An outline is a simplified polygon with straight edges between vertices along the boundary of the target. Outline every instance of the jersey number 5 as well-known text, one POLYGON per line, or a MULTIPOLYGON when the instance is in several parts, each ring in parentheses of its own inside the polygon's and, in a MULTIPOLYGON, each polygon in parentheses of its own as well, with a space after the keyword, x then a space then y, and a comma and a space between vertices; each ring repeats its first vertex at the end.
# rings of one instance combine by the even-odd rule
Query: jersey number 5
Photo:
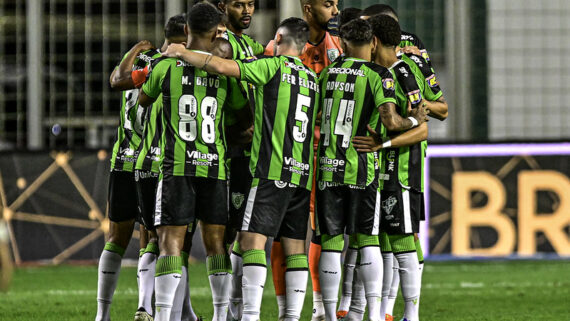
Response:
MULTIPOLYGON (((192 142, 196 140, 198 133, 198 127, 196 118, 198 114, 198 104, 195 96, 187 94, 180 97, 178 109, 179 113, 179 135, 183 140, 192 142)), ((218 107, 216 97, 207 96, 202 99, 200 106, 201 122, 201 137, 204 143, 211 144, 215 142, 216 135, 215 126, 216 115, 218 107)))
POLYGON ((311 97, 299 94, 298 94, 297 98, 297 102, 295 114, 295 122, 296 124, 293 129, 293 137, 296 142, 303 143, 307 136, 307 129, 309 121, 309 118, 307 114, 308 109, 311 107, 311 97))

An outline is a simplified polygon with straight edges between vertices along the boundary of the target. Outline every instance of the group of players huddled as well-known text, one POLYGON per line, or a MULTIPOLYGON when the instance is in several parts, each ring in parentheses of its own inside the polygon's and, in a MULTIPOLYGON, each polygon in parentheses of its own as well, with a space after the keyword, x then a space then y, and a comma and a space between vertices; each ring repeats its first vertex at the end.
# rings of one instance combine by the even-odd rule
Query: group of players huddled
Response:
POLYGON ((165 41, 159 50, 143 40, 126 53, 109 78, 112 88, 123 91, 120 127, 112 155, 108 202, 109 236, 99 261, 98 306, 96 320, 110 320, 110 309, 124 252, 131 238, 135 221, 140 222, 140 254, 138 268, 139 300, 135 320, 201 320, 192 309, 188 279, 188 259, 196 224, 200 224, 214 309, 213 320, 259 321, 266 275, 266 240, 272 238, 271 265, 281 321, 300 320, 310 271, 313 288, 313 320, 362 320, 368 306, 368 320, 390 320, 399 284, 405 303, 403 320, 418 321, 423 258, 417 235, 424 212, 423 189, 423 164, 427 146, 427 117, 445 120, 448 110, 425 48, 416 35, 401 31, 395 10, 381 3, 362 10, 350 7, 339 12, 336 0, 300 0, 304 18, 288 18, 279 24, 274 39, 265 47, 242 32, 250 25, 255 8, 253 0, 220 0, 197 3, 185 14, 170 17, 164 29, 165 41), (312 235, 307 256, 305 243, 310 220, 312 235), (345 234, 349 240, 342 266, 345 234), (342 282, 342 297, 337 308, 339 288, 342 282))

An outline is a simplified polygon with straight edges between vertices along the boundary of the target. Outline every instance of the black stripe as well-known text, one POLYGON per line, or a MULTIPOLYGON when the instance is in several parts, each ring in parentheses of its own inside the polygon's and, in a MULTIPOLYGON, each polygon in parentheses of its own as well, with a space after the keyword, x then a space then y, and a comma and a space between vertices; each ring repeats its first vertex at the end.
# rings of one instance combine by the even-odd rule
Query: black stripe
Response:
POLYGON ((171 93, 170 91, 171 85, 171 66, 166 73, 163 82, 162 86, 163 104, 163 108, 162 113, 165 120, 170 123, 166 124, 165 141, 165 145, 163 151, 165 154, 162 167, 163 167, 166 174, 173 174, 174 156, 174 149, 176 138, 177 133, 175 133, 173 129, 172 118, 171 93))
MULTIPOLYGON (((285 129, 285 133, 282 144, 282 154, 283 164, 281 174, 281 181, 291 182, 292 172, 288 169, 294 165, 286 165, 284 161, 287 158, 293 159, 293 147, 295 143, 293 136, 294 127, 296 126, 295 115, 298 98, 300 92, 299 77, 299 70, 291 69, 290 73, 292 77, 296 81, 295 85, 291 84, 290 89, 288 107, 283 100, 282 102, 283 96, 280 100, 281 107, 287 106, 288 108, 285 129)), ((295 59, 287 57, 287 59, 290 63, 295 64, 295 59)), ((287 72, 282 70, 282 74, 287 72)), ((279 127, 279 124, 275 125, 279 127)))
POLYGON ((242 257, 242 255, 232 250, 232 252, 231 253, 239 257, 242 257))
MULTIPOLYGON (((184 66, 183 68, 182 77, 187 77, 191 81, 190 85, 182 85, 182 95, 186 95, 186 94, 195 96, 195 88, 197 79, 196 74, 196 68, 193 66, 184 66)), ((196 166, 192 164, 192 160, 187 158, 189 153, 197 150, 195 141, 184 141, 185 143, 184 170, 184 174, 190 176, 196 176, 196 166)), ((196 115, 197 137, 198 140, 200 136, 200 129, 197 122, 198 115, 196 115)), ((201 103, 197 102, 196 113, 199 114, 200 112, 200 104, 201 103)))
POLYGON ((273 148, 272 143, 272 134, 278 102, 277 98, 279 90, 281 71, 278 71, 270 81, 263 86, 263 95, 262 93, 263 104, 261 114, 262 112, 261 137, 257 163, 254 177, 268 177, 273 148))
POLYGON ((341 253, 343 252, 342 250, 338 250, 326 249, 328 250, 321 249, 321 252, 325 252, 336 253, 341 253))
MULTIPOLYGON (((346 153, 347 148, 342 147, 342 140, 340 135, 336 142, 336 154, 335 158, 339 160, 347 160, 346 153)), ((333 181, 338 182, 344 182, 344 178, 346 173, 346 166, 343 171, 339 171, 333 172, 333 181)), ((344 83, 347 84, 352 84, 356 87, 356 81, 358 77, 356 74, 348 74, 344 83)), ((349 68, 353 70, 359 70, 363 64, 363 62, 354 61, 348 66, 343 64, 343 67, 349 68)), ((349 101, 354 100, 354 92, 344 90, 342 100, 346 100, 349 101)), ((358 108, 357 103, 359 102, 355 102, 354 109, 358 108)), ((354 112, 353 111, 352 120, 354 124, 354 112)), ((340 114, 336 117, 343 117, 345 116, 340 114)), ((359 154, 359 158, 365 153, 359 154)), ((346 119, 343 120, 346 121, 346 119)))
POLYGON ((286 272, 304 271, 308 271, 308 268, 288 268, 287 267, 286 272))
POLYGON ((254 263, 244 263, 243 266, 257 266, 266 268, 266 264, 254 263))
POLYGON ((410 251, 397 252, 393 252, 395 256, 400 255, 411 253, 416 253, 416 250, 408 250, 410 251))
MULTIPOLYGON (((218 154, 217 146, 216 145, 216 141, 223 132, 222 122, 220 119, 218 126, 214 128, 215 132, 216 138, 213 143, 207 144, 203 142, 208 148, 208 152, 211 154, 218 154)), ((220 164, 223 160, 224 155, 218 155, 217 166, 213 160, 212 165, 208 171, 208 177, 217 179, 219 176, 220 168, 220 164)), ((215 79, 219 79, 220 86, 225 86, 228 90, 229 84, 228 78, 222 78, 221 80, 219 76, 215 75, 208 74, 208 80, 207 84, 210 85, 210 78, 215 83, 215 79)), ((214 86, 207 86, 206 92, 206 96, 214 97, 218 103, 217 96, 218 92, 218 88, 214 86)), ((216 116, 216 121, 218 117, 221 117, 223 105, 217 105, 216 116)), ((227 99, 227 95, 226 97, 223 99, 227 99)), ((201 133, 201 129, 199 132, 201 133)))
POLYGON ((424 262, 424 260, 422 260, 418 262, 420 263, 418 264, 423 264, 424 262))

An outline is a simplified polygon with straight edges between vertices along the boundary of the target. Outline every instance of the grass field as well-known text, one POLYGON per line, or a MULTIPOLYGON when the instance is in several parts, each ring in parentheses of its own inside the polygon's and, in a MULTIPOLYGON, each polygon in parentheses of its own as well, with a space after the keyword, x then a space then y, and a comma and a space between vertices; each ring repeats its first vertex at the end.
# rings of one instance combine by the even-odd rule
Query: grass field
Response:
MULTIPOLYGON (((420 314, 423 320, 570 320, 570 261, 502 261, 498 262, 427 262, 424 274, 420 314)), ((96 310, 97 266, 58 266, 48 267, 20 268, 16 270, 10 292, 0 294, 0 320, 93 320, 96 310)), ((136 268, 123 268, 113 304, 112 320, 132 320, 137 304, 136 268)), ((196 311, 207 319, 212 316, 211 297, 203 263, 190 266, 192 303, 196 311)), ((261 320, 277 320, 276 307, 270 273, 265 289, 261 320)), ((310 320, 311 299, 309 290, 301 320, 310 320)), ((399 298, 395 312, 397 316, 401 316, 402 302, 399 298)))

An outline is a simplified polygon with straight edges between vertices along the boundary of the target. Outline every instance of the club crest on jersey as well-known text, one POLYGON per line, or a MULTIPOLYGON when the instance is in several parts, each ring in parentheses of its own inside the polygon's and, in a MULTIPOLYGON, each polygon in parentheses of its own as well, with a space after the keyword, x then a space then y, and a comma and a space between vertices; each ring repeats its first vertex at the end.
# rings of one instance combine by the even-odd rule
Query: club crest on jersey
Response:
POLYGON ((430 60, 429 54, 428 54, 427 50, 423 49, 424 50, 420 50, 421 55, 425 60, 429 62, 430 60))
POLYGON ((438 83, 435 74, 433 74, 427 78, 426 79, 427 82, 429 86, 430 87, 432 88, 438 86, 438 83))
POLYGON ((240 193, 232 192, 231 197, 232 205, 233 205, 235 209, 240 209, 242 206, 245 199, 245 195, 242 193, 240 193))
POLYGON ((340 53, 338 49, 334 48, 332 49, 327 49, 327 55, 330 61, 335 61, 340 55, 340 53))
POLYGON ((383 86, 385 89, 390 90, 395 90, 394 85, 394 80, 391 78, 386 78, 382 80, 383 86))
POLYGON ((390 214, 394 208, 394 207, 397 203, 397 201, 396 197, 392 196, 390 196, 390 197, 383 201, 382 202, 382 207, 384 210, 386 214, 390 214))
POLYGON ((419 103, 422 99, 420 90, 414 90, 416 91, 408 92, 407 95, 412 105, 415 104, 419 103))

